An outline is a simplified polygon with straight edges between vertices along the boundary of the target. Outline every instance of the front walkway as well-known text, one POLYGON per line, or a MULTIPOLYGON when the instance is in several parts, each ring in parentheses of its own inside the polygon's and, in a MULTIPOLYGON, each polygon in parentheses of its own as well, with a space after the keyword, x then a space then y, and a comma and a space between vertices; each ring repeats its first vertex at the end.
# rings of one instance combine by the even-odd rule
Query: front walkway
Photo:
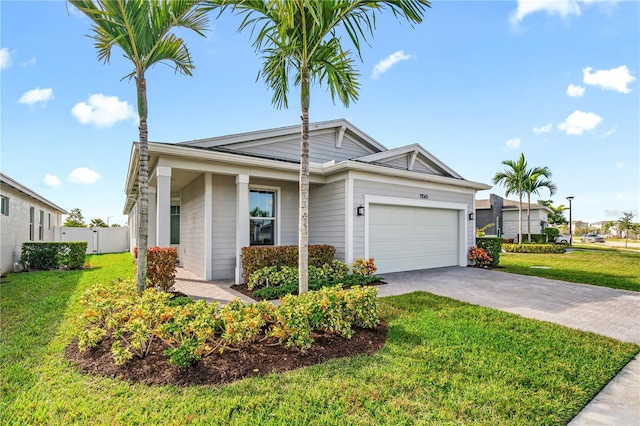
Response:
POLYGON ((251 303, 256 301, 242 294, 231 289, 230 287, 233 283, 233 280, 228 280, 206 281, 198 277, 189 271, 181 267, 177 267, 176 280, 174 287, 175 290, 186 294, 194 299, 201 299, 209 302, 218 301, 222 306, 227 304, 235 298, 239 298, 246 302, 251 303))

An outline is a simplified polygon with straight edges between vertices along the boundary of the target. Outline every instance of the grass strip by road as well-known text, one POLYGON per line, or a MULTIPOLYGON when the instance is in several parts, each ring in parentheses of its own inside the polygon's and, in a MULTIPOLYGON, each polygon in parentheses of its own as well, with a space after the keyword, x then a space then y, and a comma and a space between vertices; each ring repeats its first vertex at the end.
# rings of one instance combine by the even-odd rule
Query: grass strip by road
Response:
POLYGON ((503 253, 500 257, 500 266, 503 271, 517 274, 535 276, 577 283, 581 283, 634 291, 640 291, 640 253, 619 251, 589 250, 575 250, 564 254, 533 254, 503 253))
POLYGON ((130 254, 93 256, 90 261, 95 268, 80 272, 48 272, 10 275, 0 288, 2 316, 0 359, 2 424, 102 425, 155 424, 161 425, 206 424, 327 424, 499 424, 540 425, 567 424, 640 349, 635 345, 421 292, 379 299, 381 316, 389 323, 388 343, 378 354, 329 361, 323 364, 286 373, 247 379, 225 386, 180 388, 170 386, 154 387, 128 383, 114 379, 81 374, 64 357, 62 350, 69 343, 72 329, 71 319, 79 312, 79 295, 94 282, 133 274, 130 254))

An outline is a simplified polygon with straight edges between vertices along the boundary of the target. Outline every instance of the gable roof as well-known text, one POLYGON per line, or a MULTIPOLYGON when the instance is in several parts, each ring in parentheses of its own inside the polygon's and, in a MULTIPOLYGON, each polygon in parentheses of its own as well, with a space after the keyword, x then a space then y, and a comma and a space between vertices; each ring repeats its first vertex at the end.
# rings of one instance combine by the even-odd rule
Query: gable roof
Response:
POLYGON ((40 202, 63 214, 68 214, 68 212, 57 205, 38 194, 22 184, 18 182, 12 178, 0 172, 0 182, 2 185, 6 185, 23 194, 28 197, 40 202))

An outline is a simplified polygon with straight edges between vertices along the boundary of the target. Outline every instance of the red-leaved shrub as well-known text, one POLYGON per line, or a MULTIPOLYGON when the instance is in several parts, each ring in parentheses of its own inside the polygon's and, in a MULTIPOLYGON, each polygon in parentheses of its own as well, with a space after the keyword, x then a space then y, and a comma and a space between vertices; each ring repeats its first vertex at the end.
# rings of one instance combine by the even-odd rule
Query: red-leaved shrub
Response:
MULTIPOLYGON (((147 253, 147 288, 158 288, 162 291, 170 291, 175 283, 176 271, 176 267, 178 263, 178 255, 177 250, 173 247, 149 247, 147 253)), ((137 260, 138 248, 134 247, 134 256, 137 260)))

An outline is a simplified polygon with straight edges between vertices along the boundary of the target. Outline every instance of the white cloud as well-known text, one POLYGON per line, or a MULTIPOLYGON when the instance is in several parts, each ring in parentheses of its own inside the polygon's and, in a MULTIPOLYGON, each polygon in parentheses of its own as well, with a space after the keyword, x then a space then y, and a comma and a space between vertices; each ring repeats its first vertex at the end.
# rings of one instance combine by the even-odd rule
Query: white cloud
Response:
POLYGON ((582 97, 585 91, 585 87, 578 86, 571 84, 568 87, 566 92, 568 96, 575 97, 582 97))
POLYGON ((518 0, 518 8, 510 14, 510 22, 515 28, 524 18, 526 16, 533 13, 544 11, 549 15, 558 15, 561 17, 565 18, 570 15, 580 15, 580 8, 576 0, 518 0))
POLYGON ((0 49, 0 69, 4 69, 9 67, 12 65, 12 61, 10 52, 9 52, 8 48, 4 48, 0 49))
POLYGON ((564 122, 558 125, 558 129, 564 132, 568 135, 581 135, 585 131, 589 131, 595 129, 602 121, 602 117, 590 112, 588 113, 576 110, 567 117, 564 122))
POLYGON ((521 139, 519 138, 513 138, 508 140, 507 139, 506 144, 507 148, 512 149, 518 149, 521 143, 521 139))
POLYGON ((387 71, 397 63, 401 61, 411 59, 415 55, 407 54, 403 51, 397 51, 385 58, 375 65, 371 78, 375 80, 379 78, 379 76, 383 74, 387 71))
POLYGON ((87 103, 81 102, 75 105, 71 111, 72 115, 82 124, 92 124, 98 127, 110 127, 118 121, 137 118, 132 106, 125 101, 120 101, 117 96, 106 96, 102 94, 92 94, 89 98, 87 103))
POLYGON ((53 89, 49 88, 42 89, 38 88, 25 92, 19 100, 18 102, 24 104, 31 106, 41 102, 44 104, 49 100, 53 99, 53 89))
POLYGON ((61 185, 61 182, 59 178, 53 175, 47 173, 44 178, 44 184, 49 187, 57 187, 61 185))
POLYGON ((85 167, 81 167, 73 170, 68 177, 69 181, 75 183, 92 184, 96 182, 101 177, 99 173, 95 171, 85 167))
POLYGON ((585 84, 600 86, 603 90, 614 90, 621 93, 627 94, 632 91, 626 86, 637 79, 631 75, 629 70, 626 65, 622 65, 622 66, 608 70, 598 70, 591 74, 592 68, 590 67, 583 69, 584 78, 583 80, 585 84))
POLYGON ((533 132, 537 134, 540 134, 549 133, 552 127, 552 123, 548 123, 547 125, 535 127, 533 128, 533 132))
POLYGON ((35 67, 37 60, 35 56, 32 56, 30 60, 26 61, 21 63, 21 66, 26 67, 35 67))
POLYGON ((617 131, 618 125, 616 124, 615 126, 603 134, 600 138, 603 139, 608 137, 616 133, 617 131))

